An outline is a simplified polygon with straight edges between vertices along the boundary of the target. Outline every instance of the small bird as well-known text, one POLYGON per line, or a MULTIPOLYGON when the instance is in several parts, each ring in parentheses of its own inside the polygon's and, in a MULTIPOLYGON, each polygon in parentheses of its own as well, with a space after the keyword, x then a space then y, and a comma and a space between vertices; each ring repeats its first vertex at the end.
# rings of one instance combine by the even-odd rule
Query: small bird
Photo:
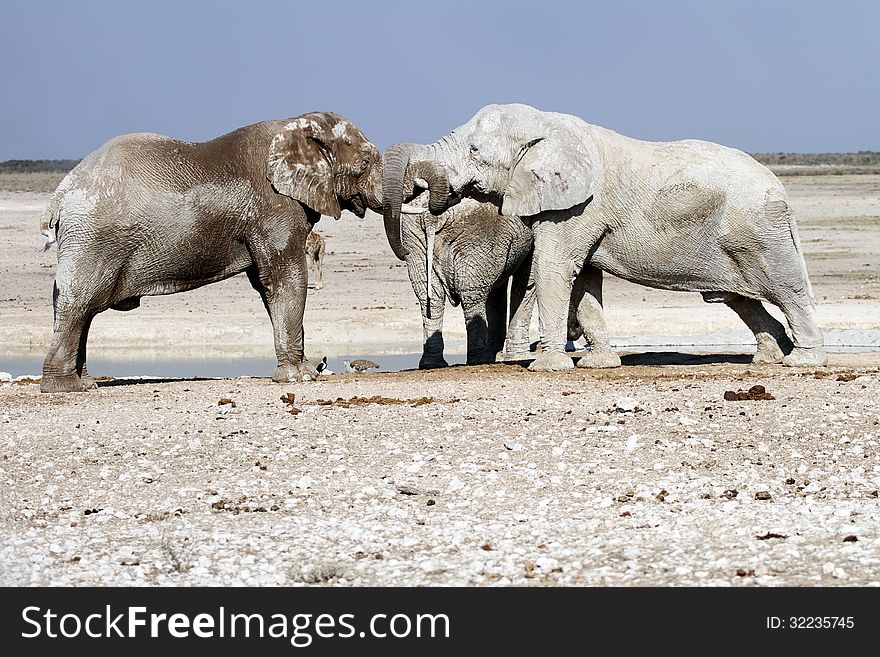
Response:
POLYGON ((335 373, 328 368, 327 362, 327 358, 328 357, 324 356, 321 361, 317 364, 315 368, 319 375, 327 376, 335 373))
POLYGON ((347 373, 361 372, 365 372, 371 369, 378 369, 379 365, 373 361, 362 359, 358 359, 353 361, 344 360, 342 361, 347 373))

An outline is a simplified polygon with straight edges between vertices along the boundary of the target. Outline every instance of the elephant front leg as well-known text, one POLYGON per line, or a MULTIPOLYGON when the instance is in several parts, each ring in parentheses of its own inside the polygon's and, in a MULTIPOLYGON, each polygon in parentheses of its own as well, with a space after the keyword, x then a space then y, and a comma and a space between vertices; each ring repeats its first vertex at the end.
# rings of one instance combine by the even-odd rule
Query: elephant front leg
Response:
POLYGON ((569 324, 572 324, 571 310, 573 311, 577 322, 583 332, 589 347, 589 352, 578 360, 577 367, 586 368, 608 368, 619 367, 621 363, 619 356, 611 347, 602 305, 602 293, 603 271, 586 264, 575 279, 572 292, 569 324))
POLYGON ((284 257, 283 252, 273 259, 249 268, 247 274, 252 284, 260 293, 272 323, 277 362, 277 366, 272 375, 272 380, 281 383, 296 381, 317 380, 317 371, 304 357, 303 319, 308 281, 308 273, 304 254, 301 247, 299 258, 290 252, 284 257))
POLYGON ((573 361, 565 352, 567 337, 567 327, 568 311, 572 287, 572 265, 569 259, 554 257, 553 253, 541 253, 538 249, 537 233, 536 235, 536 255, 535 278, 541 338, 542 353, 528 366, 530 371, 556 371, 574 369, 573 361))

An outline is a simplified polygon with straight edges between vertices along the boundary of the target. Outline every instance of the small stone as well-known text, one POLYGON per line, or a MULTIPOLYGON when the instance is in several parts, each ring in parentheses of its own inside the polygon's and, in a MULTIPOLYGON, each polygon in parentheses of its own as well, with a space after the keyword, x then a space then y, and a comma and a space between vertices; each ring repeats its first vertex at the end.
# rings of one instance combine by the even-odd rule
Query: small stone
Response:
POLYGON ((771 494, 767 491, 758 491, 755 495, 755 499, 760 500, 769 500, 772 498, 771 494))
POLYGON ((855 535, 848 535, 843 538, 843 542, 857 542, 859 538, 855 535))
POLYGON ((543 556, 537 558, 534 563, 537 569, 543 572, 550 572, 554 569, 558 567, 559 563, 555 558, 543 556))
POLYGON ((630 397, 624 397, 615 402, 614 406, 617 411, 626 413, 633 412, 640 410, 639 401, 630 397))
POLYGON ((520 451, 523 449, 521 444, 516 441, 509 440, 504 442, 504 446, 507 450, 512 451, 520 451))
POLYGON ((446 492, 451 493, 459 491, 463 489, 465 485, 461 480, 454 476, 450 481, 447 487, 446 492))

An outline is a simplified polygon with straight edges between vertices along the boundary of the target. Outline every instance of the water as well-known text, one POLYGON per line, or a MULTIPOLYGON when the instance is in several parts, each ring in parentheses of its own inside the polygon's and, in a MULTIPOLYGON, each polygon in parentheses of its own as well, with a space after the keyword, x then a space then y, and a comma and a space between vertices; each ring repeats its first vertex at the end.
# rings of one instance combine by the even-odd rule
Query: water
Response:
MULTIPOLYGON (((133 376, 184 378, 231 378, 243 376, 269 377, 276 366, 276 358, 269 356, 220 356, 202 357, 135 359, 102 356, 97 348, 88 361, 89 374, 98 377, 107 376, 115 378, 133 376)), ((338 374, 346 372, 342 360, 368 359, 380 365, 379 372, 385 372, 417 369, 421 354, 368 355, 356 354, 327 358, 329 369, 338 374)), ((10 373, 13 377, 25 375, 40 375, 44 353, 28 353, 12 356, 0 355, 0 370, 10 373)), ((448 354, 444 357, 450 365, 466 363, 466 354, 448 354)))
MULTIPOLYGON (((231 378, 243 376, 269 377, 277 364, 273 356, 225 356, 195 357, 119 358, 116 350, 112 356, 102 355, 100 349, 94 349, 94 356, 89 358, 89 372, 92 376, 125 377, 140 376, 170 378, 231 378)), ((748 362, 754 349, 740 344, 687 346, 662 345, 618 347, 617 351, 622 354, 623 364, 698 364, 702 362, 748 362)), ((421 353, 383 355, 359 354, 328 357, 328 369, 338 374, 346 372, 342 360, 368 359, 380 364, 379 372, 387 372, 417 369, 421 353)), ((44 353, 40 352, 27 352, 15 355, 0 355, 0 371, 7 372, 14 376, 41 374, 44 353)), ((829 352, 844 353, 880 353, 880 346, 829 346, 829 352)), ((445 354, 446 361, 452 366, 466 363, 466 354, 445 354)))

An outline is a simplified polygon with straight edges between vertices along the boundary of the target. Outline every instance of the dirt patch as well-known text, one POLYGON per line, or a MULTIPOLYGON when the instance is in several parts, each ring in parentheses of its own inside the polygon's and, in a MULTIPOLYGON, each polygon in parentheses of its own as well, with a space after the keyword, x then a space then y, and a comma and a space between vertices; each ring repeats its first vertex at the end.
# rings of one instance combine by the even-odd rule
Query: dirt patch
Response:
MULTIPOLYGON (((346 399, 340 397, 334 400, 317 399, 310 403, 320 406, 332 406, 346 408, 364 406, 373 404, 384 405, 406 405, 414 407, 437 402, 433 397, 423 397, 412 399, 402 399, 385 397, 380 395, 375 395, 370 397, 361 397, 357 396, 346 399)), ((445 403, 452 403, 460 400, 454 399, 445 403)))
POLYGON ((725 392, 723 396, 725 401, 747 401, 770 400, 776 400, 772 394, 768 393, 763 385, 757 384, 745 391, 741 389, 736 391, 729 390, 725 392))

